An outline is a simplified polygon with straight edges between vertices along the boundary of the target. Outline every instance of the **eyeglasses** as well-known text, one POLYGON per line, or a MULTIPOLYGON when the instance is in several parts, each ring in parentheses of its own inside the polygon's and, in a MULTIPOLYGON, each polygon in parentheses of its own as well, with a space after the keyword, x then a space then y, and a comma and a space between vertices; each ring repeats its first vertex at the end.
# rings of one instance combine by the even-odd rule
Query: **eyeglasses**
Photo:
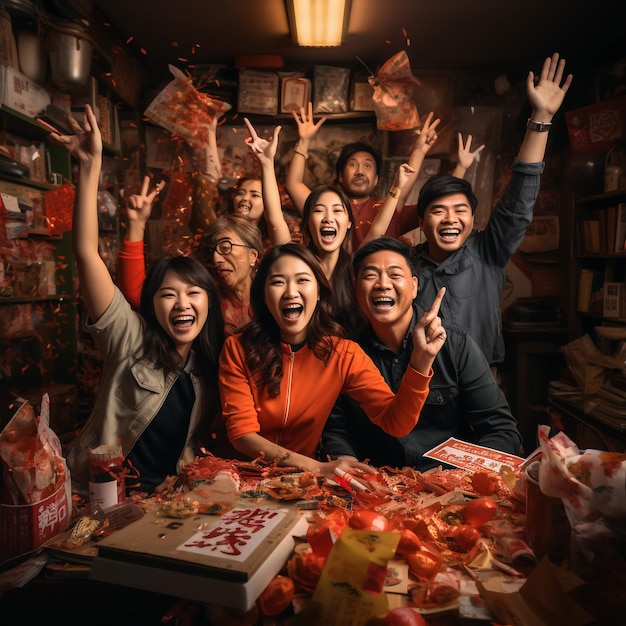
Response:
POLYGON ((221 240, 217 242, 216 247, 208 247, 204 250, 210 259, 217 251, 220 255, 225 256, 229 255, 232 251, 232 246, 237 246, 250 248, 251 246, 245 244, 235 243, 228 240, 221 240))

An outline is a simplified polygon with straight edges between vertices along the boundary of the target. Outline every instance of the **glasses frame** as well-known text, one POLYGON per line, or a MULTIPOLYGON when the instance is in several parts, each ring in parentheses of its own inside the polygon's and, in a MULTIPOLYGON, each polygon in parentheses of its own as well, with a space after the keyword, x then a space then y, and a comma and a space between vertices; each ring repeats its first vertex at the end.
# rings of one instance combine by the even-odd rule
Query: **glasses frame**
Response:
POLYGON ((232 242, 227 239, 223 239, 218 241, 214 247, 210 247, 206 248, 206 252, 210 259, 216 252, 223 256, 227 256, 231 254, 233 246, 237 246, 241 247, 252 248, 249 245, 240 243, 232 242), (226 243, 229 247, 228 251, 220 251, 219 246, 226 243))

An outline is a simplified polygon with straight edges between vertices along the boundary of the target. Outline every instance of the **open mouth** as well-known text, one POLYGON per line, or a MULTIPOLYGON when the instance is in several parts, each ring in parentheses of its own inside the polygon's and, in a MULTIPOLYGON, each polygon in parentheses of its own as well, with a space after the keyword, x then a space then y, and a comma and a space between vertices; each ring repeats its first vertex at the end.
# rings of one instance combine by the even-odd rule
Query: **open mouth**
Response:
POLYGON ((448 241, 454 241, 461 233, 460 229, 450 228, 446 228, 448 229, 443 229, 439 231, 439 235, 443 240, 448 241))
POLYGON ((330 243, 334 241, 337 235, 337 230, 333 228, 328 227, 320 228, 320 236, 322 241, 330 243))
POLYGON ((388 297, 381 297, 373 299, 372 304, 375 309, 386 310, 391 309, 395 304, 393 299, 388 297))
POLYGON ((195 321, 195 317, 190 315, 183 315, 172 319, 172 324, 177 328, 187 328, 192 326, 195 321))
POLYGON ((303 306, 298 304, 294 304, 283 308, 282 313, 285 318, 291 320, 295 320, 299 318, 303 311, 303 306))
POLYGON ((251 210, 251 204, 246 201, 241 201, 236 207, 236 211, 239 213, 245 214, 249 214, 251 210))

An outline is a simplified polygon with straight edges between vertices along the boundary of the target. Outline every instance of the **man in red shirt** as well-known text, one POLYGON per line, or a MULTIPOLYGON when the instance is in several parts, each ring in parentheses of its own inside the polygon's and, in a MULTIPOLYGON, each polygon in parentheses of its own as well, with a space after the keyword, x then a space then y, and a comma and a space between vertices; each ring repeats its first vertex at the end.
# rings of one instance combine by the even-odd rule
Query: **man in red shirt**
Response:
MULTIPOLYGON (((344 146, 336 162, 336 184, 340 185, 351 201, 354 218, 352 233, 352 249, 356 251, 366 235, 384 200, 373 197, 373 193, 378 184, 382 160, 380 153, 368 143, 358 141, 344 146)), ((313 120, 312 105, 309 101, 308 109, 302 108, 299 113, 294 111, 293 115, 298 127, 299 139, 294 149, 292 158, 287 172, 285 186, 297 210, 302 213, 303 207, 310 190, 303 181, 310 142, 326 119, 322 116, 315 124, 313 120)), ((406 206, 402 204, 402 208, 395 212, 385 234, 394 238, 418 227, 419 219, 415 206, 406 206)), ((424 157, 436 140, 435 129, 440 120, 433 121, 430 113, 422 128, 424 138, 419 149, 424 157), (427 143, 426 136, 431 138, 427 143)), ((388 193, 394 198, 398 198, 399 190, 392 187, 388 193)), ((411 185, 406 185, 409 190, 411 185)))

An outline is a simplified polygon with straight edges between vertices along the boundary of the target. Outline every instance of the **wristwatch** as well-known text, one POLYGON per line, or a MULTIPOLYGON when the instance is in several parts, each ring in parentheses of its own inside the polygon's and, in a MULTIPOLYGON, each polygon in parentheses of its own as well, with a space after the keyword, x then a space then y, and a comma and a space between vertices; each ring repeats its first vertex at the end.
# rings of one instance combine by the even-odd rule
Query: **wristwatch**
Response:
POLYGON ((549 131, 552 125, 552 122, 539 122, 535 121, 528 117, 527 124, 527 128, 540 132, 545 132, 549 131))

